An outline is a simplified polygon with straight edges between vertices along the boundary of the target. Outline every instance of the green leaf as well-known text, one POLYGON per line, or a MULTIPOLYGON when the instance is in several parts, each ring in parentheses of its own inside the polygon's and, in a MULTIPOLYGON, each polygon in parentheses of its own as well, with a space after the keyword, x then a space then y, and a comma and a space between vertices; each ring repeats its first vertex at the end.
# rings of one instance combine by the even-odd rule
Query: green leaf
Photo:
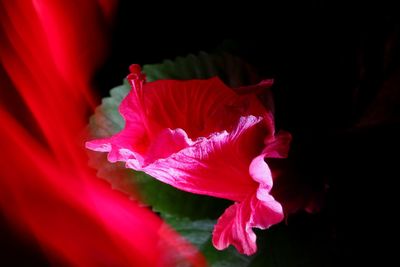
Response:
POLYGON ((206 196, 193 194, 179 190, 169 185, 162 183, 142 172, 135 172, 135 181, 140 190, 140 195, 143 197, 144 201, 150 205, 154 211, 160 213, 165 218, 171 218, 172 215, 181 218, 188 218, 193 220, 198 219, 214 219, 219 217, 219 216, 231 202, 221 199, 219 199, 206 196))
POLYGON ((167 60, 160 64, 143 65, 143 71, 146 73, 147 81, 153 81, 161 79, 174 79, 178 80, 197 79, 205 79, 217 76, 223 80, 228 85, 233 88, 241 86, 254 84, 260 81, 260 78, 254 68, 240 59, 227 53, 215 54, 208 54, 201 51, 197 56, 193 55, 190 55, 186 57, 179 57, 174 60, 175 61, 167 60))
POLYGON ((232 246, 222 251, 218 251, 213 247, 211 239, 211 233, 217 220, 198 219, 200 220, 191 220, 187 218, 165 215, 164 219, 178 232, 194 245, 200 249, 210 265, 217 267, 241 267, 248 266, 253 258, 239 254, 232 246))

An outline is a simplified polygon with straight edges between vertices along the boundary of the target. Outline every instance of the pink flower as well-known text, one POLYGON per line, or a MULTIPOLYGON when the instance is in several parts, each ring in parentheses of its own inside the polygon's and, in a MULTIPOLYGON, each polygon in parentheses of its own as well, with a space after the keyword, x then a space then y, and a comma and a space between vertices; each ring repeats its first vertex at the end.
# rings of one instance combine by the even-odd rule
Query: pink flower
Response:
POLYGON ((126 162, 126 167, 145 172, 158 180, 188 192, 228 199, 234 202, 219 219, 213 231, 213 243, 216 248, 221 250, 233 244, 240 253, 249 255, 256 252, 256 236, 251 228, 265 229, 280 222, 284 218, 281 204, 269 193, 274 183, 271 172, 264 158, 281 158, 287 156, 291 135, 285 131, 275 135, 273 117, 271 111, 266 109, 257 98, 254 92, 270 87, 273 81, 267 80, 257 85, 235 91, 227 87, 217 78, 184 81, 164 80, 146 83, 144 75, 138 65, 131 65, 131 73, 127 78, 133 88, 120 105, 120 111, 126 122, 125 128, 117 134, 109 138, 87 142, 86 147, 96 151, 109 152, 108 158, 110 162, 122 161, 126 162))

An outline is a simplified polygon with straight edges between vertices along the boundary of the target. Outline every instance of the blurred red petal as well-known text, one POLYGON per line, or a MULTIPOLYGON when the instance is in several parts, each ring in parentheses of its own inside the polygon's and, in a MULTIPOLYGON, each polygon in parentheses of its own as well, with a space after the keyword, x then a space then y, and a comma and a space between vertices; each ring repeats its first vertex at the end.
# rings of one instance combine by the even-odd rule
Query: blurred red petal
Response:
POLYGON ((11 220, 30 232, 40 243, 47 252, 69 265, 78 266, 142 266, 173 265, 183 261, 196 266, 204 265, 204 261, 194 248, 185 242, 150 211, 131 201, 124 195, 112 190, 109 185, 97 179, 92 170, 87 167, 87 159, 81 138, 88 119, 86 115, 95 105, 89 84, 92 74, 105 52, 104 26, 110 23, 115 1, 100 0, 74 1, 54 1, 48 0, 18 1, 0 1, 0 57, 4 70, 0 77, 2 84, 0 96, 8 99, 2 99, 0 109, 0 146, 2 150, 0 165, 0 207, 11 220))

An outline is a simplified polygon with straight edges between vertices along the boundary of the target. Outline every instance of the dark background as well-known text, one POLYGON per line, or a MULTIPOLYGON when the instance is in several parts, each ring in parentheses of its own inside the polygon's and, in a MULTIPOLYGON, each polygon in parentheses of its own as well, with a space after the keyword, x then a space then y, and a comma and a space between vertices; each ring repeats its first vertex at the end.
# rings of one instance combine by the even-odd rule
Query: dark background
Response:
MULTIPOLYGON (((376 263, 385 267, 396 255, 396 184, 400 176, 398 172, 400 120, 400 26, 395 16, 386 11, 366 14, 361 12, 338 13, 321 4, 307 6, 297 12, 275 14, 273 8, 266 8, 264 13, 243 11, 241 15, 204 10, 199 16, 188 12, 158 15, 145 10, 130 1, 121 1, 111 35, 110 53, 104 65, 99 69, 93 82, 101 96, 106 96, 111 87, 120 84, 131 63, 147 64, 203 51, 212 52, 222 48, 244 59, 256 67, 264 77, 273 77, 276 82, 273 88, 276 104, 277 126, 291 132, 294 138, 291 156, 301 177, 318 190, 328 185, 324 208, 316 217, 299 216, 293 219, 293 230, 321 235, 330 263, 321 262, 321 266, 358 266, 368 263, 376 263)), ((4 218, 0 217, 1 261, 13 263, 8 266, 48 266, 48 261, 35 243, 14 234, 4 218)))

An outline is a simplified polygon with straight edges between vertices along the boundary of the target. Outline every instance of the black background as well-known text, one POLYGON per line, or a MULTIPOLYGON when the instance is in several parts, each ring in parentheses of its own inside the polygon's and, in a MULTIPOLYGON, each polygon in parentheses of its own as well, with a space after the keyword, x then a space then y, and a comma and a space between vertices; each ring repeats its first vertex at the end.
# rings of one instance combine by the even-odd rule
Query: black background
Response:
MULTIPOLYGON (((210 7, 199 7, 200 13, 192 14, 195 7, 160 15, 129 1, 122 1, 118 10, 110 41, 110 53, 104 65, 99 69, 93 82, 100 96, 106 96, 111 87, 120 84, 131 63, 147 64, 203 51, 212 52, 221 46, 252 64, 266 77, 273 77, 276 82, 273 89, 276 102, 278 127, 288 130, 293 134, 294 138, 291 156, 295 159, 298 170, 305 178, 304 182, 312 184, 317 190, 327 182, 329 187, 324 208, 315 219, 303 218, 293 219, 295 224, 321 228, 321 235, 325 235, 326 247, 331 259, 330 266, 358 266, 375 262, 384 267, 396 256, 396 185, 399 178, 398 170, 400 85, 399 81, 400 61, 400 25, 393 14, 387 11, 383 12, 364 13, 359 10, 340 13, 326 5, 318 4, 310 5, 289 14, 284 8, 278 15, 272 7, 259 10, 255 7, 233 14, 228 7, 223 11, 217 11, 210 7), (361 120, 365 122, 362 126, 356 126, 361 120)), ((4 218, 0 218, 1 262, 10 262, 10 266, 47 266, 48 262, 36 244, 14 234, 4 218)))

